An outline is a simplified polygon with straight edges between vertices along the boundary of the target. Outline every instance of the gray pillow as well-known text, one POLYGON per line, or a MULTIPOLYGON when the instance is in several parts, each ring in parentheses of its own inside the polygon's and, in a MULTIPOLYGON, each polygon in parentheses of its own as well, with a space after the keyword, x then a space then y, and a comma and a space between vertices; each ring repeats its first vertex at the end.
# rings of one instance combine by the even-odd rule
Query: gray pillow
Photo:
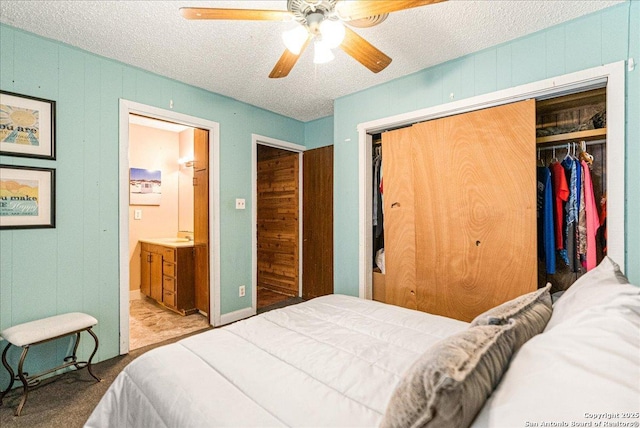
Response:
POLYGON ((550 319, 552 312, 552 300, 549 291, 552 284, 548 284, 539 290, 518 297, 489 310, 479 315, 471 322, 471 326, 486 325, 503 325, 509 323, 510 320, 514 320, 514 324, 513 334, 515 335, 514 350, 515 352, 527 341, 534 336, 542 332, 550 319))
POLYGON ((497 326, 488 325, 473 327, 444 339, 433 346, 418 359, 403 376, 392 395, 381 424, 382 428, 403 428, 416 427, 459 428, 468 427, 498 383, 507 367, 513 352, 513 344, 514 336, 511 332, 512 325, 497 326))

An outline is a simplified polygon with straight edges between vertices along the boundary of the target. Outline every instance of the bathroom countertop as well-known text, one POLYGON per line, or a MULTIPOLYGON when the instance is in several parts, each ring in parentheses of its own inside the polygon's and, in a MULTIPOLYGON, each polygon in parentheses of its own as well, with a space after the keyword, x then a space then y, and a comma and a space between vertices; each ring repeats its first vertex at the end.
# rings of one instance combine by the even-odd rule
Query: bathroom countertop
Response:
POLYGON ((151 239, 139 239, 140 242, 171 247, 177 248, 188 247, 194 247, 194 242, 185 238, 153 238, 151 239))

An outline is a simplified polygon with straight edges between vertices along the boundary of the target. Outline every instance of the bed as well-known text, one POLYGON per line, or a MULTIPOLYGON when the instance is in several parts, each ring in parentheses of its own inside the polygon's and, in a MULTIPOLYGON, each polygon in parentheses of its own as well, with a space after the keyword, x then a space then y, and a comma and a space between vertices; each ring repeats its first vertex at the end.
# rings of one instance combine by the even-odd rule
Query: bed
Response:
POLYGON ((585 426, 604 421, 632 424, 608 426, 637 426, 640 418, 640 288, 630 285, 615 263, 606 257, 603 263, 575 283, 552 307, 547 287, 503 304, 469 323, 348 296, 332 295, 272 311, 144 353, 119 374, 87 421, 86 427, 341 426, 349 427, 400 426, 463 427, 585 426))

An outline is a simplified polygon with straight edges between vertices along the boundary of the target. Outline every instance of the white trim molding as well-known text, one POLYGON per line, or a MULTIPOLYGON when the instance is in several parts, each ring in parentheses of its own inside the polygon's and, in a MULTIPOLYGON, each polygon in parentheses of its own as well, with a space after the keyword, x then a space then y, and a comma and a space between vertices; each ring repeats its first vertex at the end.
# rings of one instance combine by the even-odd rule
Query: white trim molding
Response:
POLYGON ((120 313, 120 355, 129 353, 129 276, 130 272, 129 261, 129 220, 128 216, 129 200, 129 114, 136 114, 163 120, 209 131, 209 192, 210 266, 209 291, 210 299, 211 325, 216 326, 221 325, 220 304, 220 162, 219 156, 220 150, 220 137, 219 124, 216 122, 146 105, 120 98, 119 109, 119 249, 120 313))
POLYGON ((371 135, 380 132, 409 125, 415 123, 533 98, 540 100, 599 87, 607 87, 607 213, 608 255, 618 263, 624 272, 625 262, 625 194, 625 65, 624 60, 614 63, 506 89, 428 108, 362 123, 358 125, 359 173, 359 297, 368 299, 372 299, 372 244, 371 231, 372 217, 371 172, 372 152, 371 135))
POLYGON ((252 308, 244 308, 239 310, 222 315, 220 321, 220 325, 225 325, 256 315, 256 311, 252 308))
POLYGON ((302 260, 303 239, 302 235, 303 229, 303 222, 302 218, 303 206, 303 154, 306 149, 304 146, 256 134, 252 134, 251 161, 252 215, 252 307, 253 313, 250 315, 255 315, 257 311, 257 145, 264 145, 289 151, 299 153, 299 202, 298 206, 299 230, 299 282, 298 286, 299 290, 298 295, 301 296, 302 288, 303 258, 302 260))

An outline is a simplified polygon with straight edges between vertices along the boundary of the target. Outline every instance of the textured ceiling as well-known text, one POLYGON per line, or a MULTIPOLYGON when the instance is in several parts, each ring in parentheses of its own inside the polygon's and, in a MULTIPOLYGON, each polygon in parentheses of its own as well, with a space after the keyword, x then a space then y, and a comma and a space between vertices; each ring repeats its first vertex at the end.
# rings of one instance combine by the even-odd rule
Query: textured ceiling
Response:
POLYGON ((375 27, 353 30, 394 59, 388 68, 375 75, 339 49, 334 50, 336 59, 328 64, 314 65, 312 59, 312 48, 305 51, 287 78, 269 80, 268 75, 284 50, 279 34, 294 25, 290 22, 232 21, 187 21, 179 14, 179 7, 202 7, 286 9, 286 0, 272 1, 51 1, 21 1, 1 0, 0 5, 0 22, 165 76, 303 121, 308 121, 332 114, 335 99, 457 57, 495 45, 615 4, 621 1, 564 1, 558 0, 468 1, 454 0, 391 14, 387 20, 375 27))

